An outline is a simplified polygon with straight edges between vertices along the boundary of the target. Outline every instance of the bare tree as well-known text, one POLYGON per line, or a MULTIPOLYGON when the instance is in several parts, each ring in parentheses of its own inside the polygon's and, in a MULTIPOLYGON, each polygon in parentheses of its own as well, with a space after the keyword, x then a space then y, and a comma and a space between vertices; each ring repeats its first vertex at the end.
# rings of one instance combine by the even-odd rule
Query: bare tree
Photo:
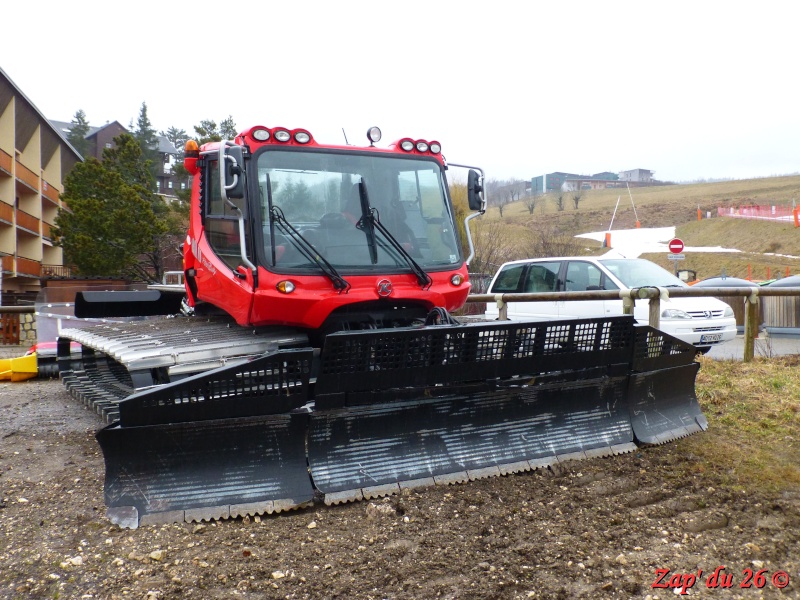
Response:
POLYGON ((564 191, 555 191, 553 197, 554 201, 556 205, 557 211, 563 211, 565 203, 565 195, 566 195, 564 191))
POLYGON ((538 197, 531 195, 525 198, 524 203, 529 212, 532 216, 537 205, 538 197))
POLYGON ((526 256, 533 258, 545 257, 573 256, 579 254, 582 246, 578 238, 558 230, 554 223, 544 221, 537 223, 530 241, 525 247, 526 256))
POLYGON ((574 190, 572 193, 572 199, 574 206, 575 210, 578 210, 580 201, 583 199, 583 190, 574 190))
POLYGON ((492 276, 503 263, 516 258, 514 248, 507 242, 507 226, 497 221, 485 221, 479 219, 475 221, 474 232, 475 255, 469 267, 473 293, 484 293, 492 276))
POLYGON ((504 209, 507 205, 511 203, 509 196, 505 194, 499 194, 494 197, 494 204, 498 207, 500 216, 502 219, 504 209))

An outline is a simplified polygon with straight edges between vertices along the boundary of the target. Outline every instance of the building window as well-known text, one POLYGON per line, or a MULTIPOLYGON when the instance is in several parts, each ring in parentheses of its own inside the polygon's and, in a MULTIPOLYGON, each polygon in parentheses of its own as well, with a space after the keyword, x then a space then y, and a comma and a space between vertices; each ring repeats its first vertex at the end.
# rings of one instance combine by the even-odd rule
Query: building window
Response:
POLYGON ((106 142, 105 144, 105 148, 110 149, 114 146, 113 145, 111 142, 106 142))
POLYGON ((173 189, 173 182, 171 181, 168 182, 168 187, 169 189, 173 189))

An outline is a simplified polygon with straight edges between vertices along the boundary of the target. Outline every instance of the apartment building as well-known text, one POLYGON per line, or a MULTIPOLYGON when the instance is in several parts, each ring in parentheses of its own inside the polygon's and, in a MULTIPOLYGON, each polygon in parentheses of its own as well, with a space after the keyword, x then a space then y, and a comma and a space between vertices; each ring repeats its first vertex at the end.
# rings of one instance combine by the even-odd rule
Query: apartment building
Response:
POLYGON ((83 159, 80 155, 13 82, 4 71, 0 68, 0 265, 0 301, 3 305, 12 304, 21 298, 32 299, 39 290, 41 278, 52 275, 60 275, 63 270, 62 249, 54 245, 51 230, 60 207, 64 206, 60 197, 63 190, 63 180, 76 163, 83 159))

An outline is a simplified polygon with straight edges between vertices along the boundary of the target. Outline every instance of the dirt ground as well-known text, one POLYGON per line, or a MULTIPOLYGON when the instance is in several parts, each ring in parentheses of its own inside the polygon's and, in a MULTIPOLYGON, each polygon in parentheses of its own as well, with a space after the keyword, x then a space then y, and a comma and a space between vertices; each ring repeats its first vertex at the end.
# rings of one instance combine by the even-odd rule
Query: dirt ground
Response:
POLYGON ((655 586, 682 586, 698 579, 685 595, 706 598, 800 598, 800 490, 771 493, 730 488, 714 467, 688 452, 686 440, 626 455, 567 464, 557 468, 451 486, 426 488, 383 500, 312 508, 263 518, 121 530, 106 520, 102 488, 103 460, 93 436, 101 420, 72 399, 57 381, 0 382, 0 598, 315 598, 673 598, 678 590, 655 586), (716 568, 730 576, 731 588, 707 588, 716 568))

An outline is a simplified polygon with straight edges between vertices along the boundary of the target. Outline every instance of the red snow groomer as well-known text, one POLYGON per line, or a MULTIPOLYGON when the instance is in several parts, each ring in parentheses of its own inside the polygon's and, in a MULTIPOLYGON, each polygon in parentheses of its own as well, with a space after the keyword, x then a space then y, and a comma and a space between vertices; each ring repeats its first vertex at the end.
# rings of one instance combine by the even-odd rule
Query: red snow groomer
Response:
MULTIPOLYGON (((76 299, 78 316, 177 314, 168 318, 61 331, 61 375, 71 392, 105 416, 110 425, 97 433, 106 463, 105 496, 110 518, 121 525, 221 518, 269 513, 302 506, 320 496, 327 504, 391 494, 407 487, 457 482, 527 470, 567 460, 626 452, 642 444, 657 444, 707 428, 693 389, 698 365, 693 347, 625 317, 538 322, 458 322, 449 314, 465 303, 470 287, 445 174, 448 168, 438 142, 407 138, 379 148, 380 130, 369 129, 369 147, 322 145, 306 129, 255 126, 227 142, 187 145, 185 165, 193 177, 190 224, 184 246, 185 297, 161 289, 142 292, 86 292, 76 299), (82 344, 81 361, 69 359, 70 341, 82 344)), ((472 168, 467 179, 470 220, 485 210, 482 170, 472 168)))

